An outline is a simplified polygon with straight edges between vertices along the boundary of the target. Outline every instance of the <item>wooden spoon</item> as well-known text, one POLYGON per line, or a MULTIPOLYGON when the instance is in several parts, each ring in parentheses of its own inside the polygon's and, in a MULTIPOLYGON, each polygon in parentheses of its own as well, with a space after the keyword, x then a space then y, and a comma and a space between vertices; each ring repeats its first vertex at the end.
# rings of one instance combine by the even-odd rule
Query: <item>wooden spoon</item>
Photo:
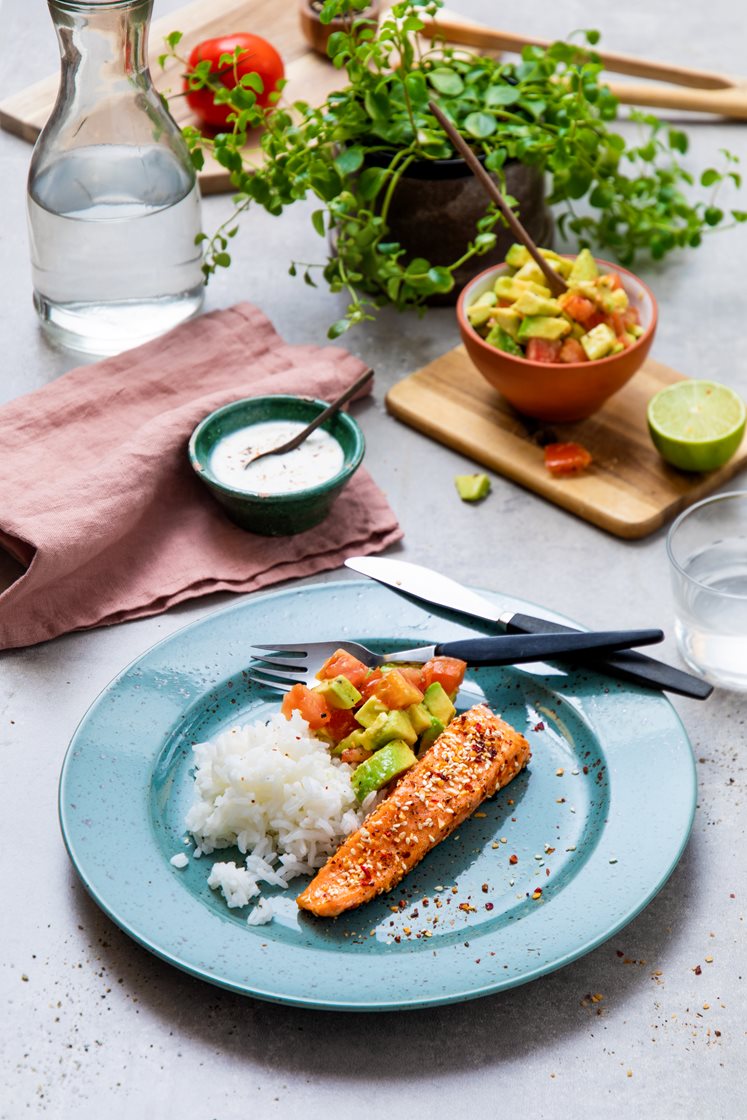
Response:
POLYGON ((368 381, 373 376, 374 370, 369 367, 362 375, 329 405, 308 425, 300 432, 289 440, 274 448, 259 452, 251 457, 244 465, 245 470, 251 464, 266 456, 282 454, 296 449, 326 420, 333 415, 357 393, 368 381))
POLYGON ((543 273, 553 296, 557 296, 568 290, 565 280, 553 269, 542 255, 528 232, 524 227, 472 150, 453 125, 434 102, 430 100, 429 108, 449 138, 454 147, 464 159, 491 199, 500 210, 516 239, 524 245, 543 273))

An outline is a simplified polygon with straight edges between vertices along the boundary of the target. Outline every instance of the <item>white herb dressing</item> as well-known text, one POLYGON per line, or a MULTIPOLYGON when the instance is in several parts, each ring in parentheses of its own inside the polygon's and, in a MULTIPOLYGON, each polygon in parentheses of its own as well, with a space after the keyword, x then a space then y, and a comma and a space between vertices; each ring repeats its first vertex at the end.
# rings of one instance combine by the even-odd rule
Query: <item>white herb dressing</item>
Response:
POLYGON ((280 494, 303 490, 331 479, 340 472, 344 464, 344 453, 340 444, 325 430, 318 428, 295 450, 279 455, 268 456, 246 466, 253 455, 283 444, 302 431, 306 424, 295 421, 267 421, 242 428, 221 439, 211 452, 208 464, 210 471, 217 481, 234 489, 251 493, 280 494))

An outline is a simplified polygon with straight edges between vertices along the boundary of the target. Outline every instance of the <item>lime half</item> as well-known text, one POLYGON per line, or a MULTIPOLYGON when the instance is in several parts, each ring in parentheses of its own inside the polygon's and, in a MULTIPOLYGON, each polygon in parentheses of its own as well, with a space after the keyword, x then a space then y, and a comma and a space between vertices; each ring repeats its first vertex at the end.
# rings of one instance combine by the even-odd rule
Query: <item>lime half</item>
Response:
POLYGON ((747 412, 742 398, 727 386, 707 380, 682 380, 660 391, 650 400, 647 411, 647 420, 652 441, 663 458, 673 466, 689 471, 710 471, 722 466, 735 454, 742 440, 747 412))

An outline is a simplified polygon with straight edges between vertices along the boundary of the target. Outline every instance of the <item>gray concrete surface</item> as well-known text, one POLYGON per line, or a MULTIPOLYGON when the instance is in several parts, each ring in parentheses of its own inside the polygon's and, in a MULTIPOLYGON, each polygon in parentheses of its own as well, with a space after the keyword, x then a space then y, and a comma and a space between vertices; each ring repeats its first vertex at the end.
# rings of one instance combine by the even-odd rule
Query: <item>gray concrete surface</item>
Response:
MULTIPOLYGON (((63 849, 56 816, 57 778, 67 743, 84 711, 111 677, 149 645, 228 599, 215 596, 150 620, 63 638, 40 647, 0 656, 0 741, 4 766, 2 829, 3 881, 0 969, 4 1013, 0 1044, 0 1116, 8 1120, 34 1115, 81 1120, 181 1117, 197 1120, 345 1115, 515 1115, 531 1120, 619 1118, 738 1120, 746 1115, 744 982, 745 846, 745 697, 719 691, 707 705, 675 700, 698 758, 699 802, 692 839, 674 875, 654 902, 618 936, 571 966, 523 988, 462 1005, 399 1015, 349 1015, 289 1009, 222 992, 176 971, 140 949, 104 917, 82 889, 63 849), (587 993, 602 993, 601 1003, 588 1004, 587 993)), ((592 624, 673 625, 662 532, 637 543, 620 542, 496 476, 490 500, 475 509, 456 500, 452 476, 473 464, 386 417, 382 400, 388 385, 458 341, 453 314, 441 309, 422 319, 383 314, 377 324, 349 336, 349 346, 377 366, 375 399, 358 412, 369 444, 368 464, 388 495, 406 533, 401 556, 432 565, 464 581, 524 596, 592 624)), ((700 250, 647 271, 663 310, 655 355, 686 373, 720 378, 747 393, 744 329, 747 229, 710 237, 700 250)), ((637 51, 697 67, 744 71, 744 30, 728 0, 594 5, 527 0, 517 8, 500 8, 500 22, 510 29, 557 35, 591 23, 602 28, 610 49, 637 51)), ((320 340, 342 303, 287 276, 284 261, 320 252, 303 205, 276 221, 258 212, 245 220, 233 268, 209 287, 210 309, 246 299, 258 302, 290 341, 320 340)), ((43 385, 76 363, 42 339, 31 307, 23 192, 31 148, 16 138, 0 133, 0 399, 7 400, 43 385)), ((43 75, 57 63, 45 4, 5 0, 0 17, 0 97, 43 75)), ((747 125, 689 121, 692 166, 707 166, 724 146, 747 157, 747 125)), ((455 0, 455 9, 488 20, 495 9, 487 0, 455 0)), ((210 198, 204 208, 208 228, 229 212, 228 198, 210 198)), ((663 655, 678 658, 670 636, 663 655)), ((157 14, 177 7, 157 0, 157 14)))

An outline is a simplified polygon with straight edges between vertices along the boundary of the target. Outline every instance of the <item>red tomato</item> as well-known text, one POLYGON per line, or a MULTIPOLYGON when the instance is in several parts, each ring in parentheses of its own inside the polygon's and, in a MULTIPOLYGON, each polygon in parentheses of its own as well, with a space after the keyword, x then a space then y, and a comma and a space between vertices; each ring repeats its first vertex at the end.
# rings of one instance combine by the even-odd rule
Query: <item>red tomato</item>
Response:
POLYGON ((545 466, 552 475, 561 476, 575 473, 588 467, 592 460, 591 454, 582 446, 576 443, 553 443, 545 446, 545 466))
POLYGON ((576 293, 571 292, 560 301, 565 312, 579 323, 584 324, 593 316, 596 310, 594 303, 590 300, 576 293))
POLYGON ((375 686, 382 678, 384 673, 379 669, 373 669, 368 675, 364 681, 358 687, 364 702, 372 695, 374 695, 375 686))
MULTIPOLYGON (((193 50, 189 58, 189 66, 192 70, 199 62, 207 60, 211 62, 210 71, 214 78, 229 89, 233 89, 244 74, 257 73, 263 81, 263 91, 257 94, 257 103, 261 106, 269 105, 269 96, 276 88, 278 83, 284 76, 284 66, 278 51, 266 40, 251 33, 236 33, 202 41, 193 50), (220 56, 233 53, 238 46, 242 52, 235 66, 229 63, 220 66, 220 56)), ((186 99, 193 111, 206 123, 213 126, 225 126, 230 113, 235 111, 230 105, 214 104, 213 91, 207 87, 196 90, 190 89, 189 82, 185 81, 186 99)))
POLYGON ((356 729, 360 729, 361 725, 356 720, 352 710, 338 709, 331 709, 329 717, 324 724, 324 726, 334 741, 339 742, 356 729))
POLYGON ((562 345, 561 340, 548 340, 537 338, 532 338, 528 340, 526 350, 526 358, 531 361, 539 362, 547 364, 555 363, 559 360, 559 356, 562 345))
POLYGON ((569 363, 583 362, 588 360, 585 352, 579 340, 572 338, 566 338, 563 342, 559 356, 560 362, 569 363))
POLYGON ((583 325, 588 332, 601 323, 608 323, 608 317, 600 310, 595 310, 594 312, 583 325))
POLYGON ((435 681, 439 682, 447 693, 451 695, 458 689, 462 682, 466 671, 467 663, 459 659, 450 657, 434 657, 423 666, 423 676, 426 688, 435 681))
POLYGON ((608 288, 611 290, 615 290, 622 287, 621 279, 617 273, 608 273, 604 275, 604 279, 608 288))
POLYGON ((386 672, 373 686, 371 691, 388 709, 401 709, 422 701, 424 695, 418 688, 405 678, 399 670, 395 669, 386 672))
POLYGON ((417 688, 420 692, 424 692, 427 685, 424 679, 424 671, 419 667, 413 667, 403 666, 398 670, 404 678, 417 688))
POLYGON ((321 693, 310 689, 301 682, 293 686, 283 699, 281 710, 286 719, 290 719, 293 711, 297 710, 308 723, 311 730, 316 730, 329 725, 332 712, 321 693))
POLYGON ((338 649, 324 664, 316 676, 321 680, 331 679, 341 675, 347 678, 354 687, 358 689, 367 676, 368 669, 365 664, 343 649, 338 649))

